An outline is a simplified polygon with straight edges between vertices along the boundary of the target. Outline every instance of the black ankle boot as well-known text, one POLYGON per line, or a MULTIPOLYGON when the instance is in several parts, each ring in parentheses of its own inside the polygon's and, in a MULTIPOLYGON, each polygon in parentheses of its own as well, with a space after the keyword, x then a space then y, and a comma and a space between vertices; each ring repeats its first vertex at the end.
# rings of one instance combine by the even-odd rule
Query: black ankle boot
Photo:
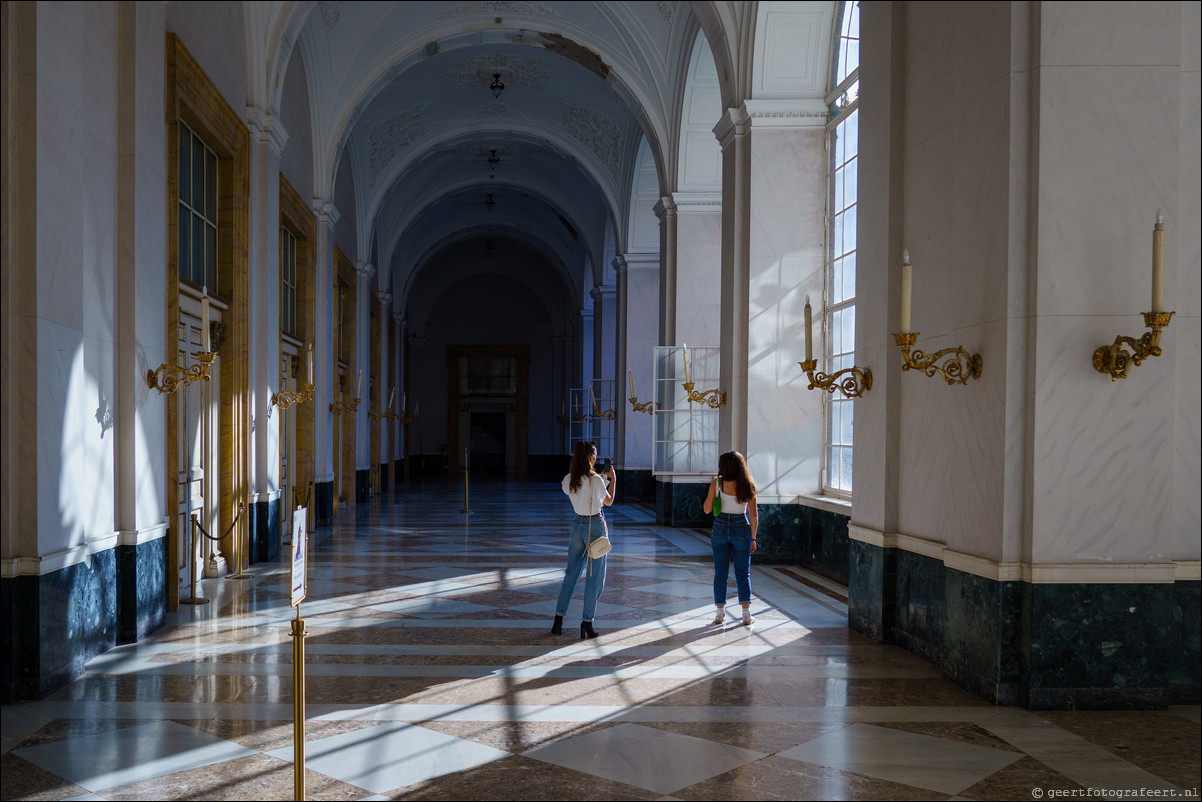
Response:
POLYGON ((587 638, 597 638, 597 632, 593 629, 592 622, 586 621, 582 621, 580 629, 580 636, 582 639, 587 638))
POLYGON ((561 635, 562 631, 563 616, 559 615, 556 615, 551 630, 551 635, 561 635))

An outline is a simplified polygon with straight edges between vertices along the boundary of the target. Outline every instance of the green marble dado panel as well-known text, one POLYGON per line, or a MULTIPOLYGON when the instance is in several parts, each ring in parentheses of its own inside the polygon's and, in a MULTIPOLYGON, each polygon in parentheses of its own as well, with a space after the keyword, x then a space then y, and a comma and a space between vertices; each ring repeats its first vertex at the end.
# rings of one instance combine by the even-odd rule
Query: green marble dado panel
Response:
MULTIPOLYGON (((1182 630, 1187 619, 1174 584, 1090 584, 1038 584, 1026 586, 1028 635, 1024 649, 1028 663, 1026 705, 1032 709, 1143 709, 1167 706, 1170 667, 1174 662, 1174 652, 1189 635, 1182 630)), ((1197 677, 1197 662, 1192 673, 1197 677)))
POLYGON ((896 549, 887 549, 857 540, 849 540, 848 578, 848 606, 849 626, 883 643, 893 643, 893 628, 896 604, 896 549))
POLYGON ((110 549, 91 555, 84 561, 47 574, 4 579, 5 648, 3 697, 5 702, 40 699, 79 676, 88 660, 116 645, 118 629, 117 614, 117 570, 115 549, 110 549))
POLYGON ((1202 618, 1202 581, 1179 581, 1174 584, 1174 616, 1179 610, 1180 620, 1176 621, 1178 636, 1174 646, 1168 671, 1169 689, 1169 703, 1174 704, 1199 704, 1202 700, 1199 683, 1202 672, 1202 628, 1199 623, 1202 618))
POLYGON ((624 503, 654 503, 656 499, 656 482, 651 470, 628 469, 618 471, 618 501, 624 503))
POLYGON ((118 642, 123 643, 136 642, 163 625, 166 617, 168 598, 168 566, 167 537, 162 537, 134 546, 123 545, 116 548, 118 580, 117 612, 118 616, 118 642))
POLYGON ((940 664, 947 676, 958 684, 997 704, 1014 705, 1018 703, 1022 683, 1020 646, 1023 616, 1023 584, 1018 582, 999 582, 952 569, 945 569, 946 618, 940 664))
POLYGON ((923 657, 938 663, 943 652, 947 607, 945 580, 946 569, 941 560, 899 549, 896 555, 896 590, 895 641, 923 657))
POLYGON ((712 529, 713 517, 704 513, 703 504, 708 492, 708 483, 683 483, 655 481, 656 523, 675 527, 712 529))

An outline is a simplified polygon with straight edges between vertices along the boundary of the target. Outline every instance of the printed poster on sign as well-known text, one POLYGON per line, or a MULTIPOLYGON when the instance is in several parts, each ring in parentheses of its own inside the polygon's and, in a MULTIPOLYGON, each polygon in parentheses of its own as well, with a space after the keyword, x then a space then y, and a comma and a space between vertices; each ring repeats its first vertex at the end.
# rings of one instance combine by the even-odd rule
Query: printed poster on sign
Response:
POLYGON ((305 598, 306 592, 306 508, 298 507, 294 512, 292 518, 292 561, 291 584, 291 606, 296 607, 305 598))

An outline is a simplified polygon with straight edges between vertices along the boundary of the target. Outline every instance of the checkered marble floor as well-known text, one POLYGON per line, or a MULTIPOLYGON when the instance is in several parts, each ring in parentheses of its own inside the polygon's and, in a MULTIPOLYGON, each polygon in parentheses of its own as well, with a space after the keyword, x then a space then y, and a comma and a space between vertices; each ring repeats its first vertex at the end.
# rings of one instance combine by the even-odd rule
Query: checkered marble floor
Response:
MULTIPOLYGON (((608 512, 612 551, 593 640, 579 640, 579 592, 559 637, 548 634, 565 560, 570 507, 555 483, 473 480, 472 515, 463 515, 461 488, 432 481, 397 489, 345 514, 309 550, 308 595, 299 612, 306 622, 306 791, 315 799, 1028 799, 1063 791, 1103 796, 1126 790, 1197 796, 1200 760, 1199 707, 1147 712, 1045 713, 994 707, 944 680, 934 666, 899 648, 879 644, 847 628, 846 589, 792 566, 753 566, 753 626, 713 626, 711 553, 703 533, 655 525, 647 508, 618 504, 608 512)), ((0 789, 4 799, 291 799, 293 791, 293 674, 287 565, 254 565, 251 580, 210 579, 199 586, 211 604, 179 610, 154 636, 94 658, 81 678, 41 702, 4 707, 0 789)))

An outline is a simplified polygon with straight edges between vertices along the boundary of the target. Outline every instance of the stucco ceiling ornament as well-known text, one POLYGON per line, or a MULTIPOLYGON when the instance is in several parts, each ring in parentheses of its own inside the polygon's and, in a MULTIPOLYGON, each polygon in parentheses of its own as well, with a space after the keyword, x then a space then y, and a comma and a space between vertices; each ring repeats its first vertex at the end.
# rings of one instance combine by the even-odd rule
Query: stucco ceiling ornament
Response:
POLYGON ((678 4, 677 2, 671 2, 667 0, 661 0, 658 4, 658 8, 661 15, 668 24, 671 24, 673 20, 675 11, 678 4))
POLYGON ((340 12, 338 8, 339 3, 329 0, 324 0, 318 3, 326 30, 331 31, 335 28, 340 20, 340 12))
POLYGON ((512 15, 550 19, 560 19, 559 14, 552 9, 537 3, 496 0, 492 1, 454 3, 440 16, 444 19, 461 16, 489 15, 494 16, 512 15))
POLYGON ((403 110, 392 116, 369 126, 368 136, 369 142, 369 166, 373 182, 394 158, 397 153, 426 131, 426 127, 421 121, 428 104, 423 102, 403 110))
POLYGON ((444 74, 453 85, 461 87, 479 85, 486 89, 492 81, 495 74, 499 74, 507 87, 520 86, 537 87, 550 78, 551 73, 540 60, 503 54, 489 54, 478 58, 453 60, 444 74))
POLYGON ((585 108, 569 98, 563 98, 563 130, 593 151, 609 170, 615 179, 619 178, 621 146, 621 131, 618 125, 607 117, 591 109, 585 108))
POLYGON ((513 114, 506 104, 501 102, 493 102, 485 105, 480 112, 483 116, 495 117, 502 116, 522 116, 513 114))

